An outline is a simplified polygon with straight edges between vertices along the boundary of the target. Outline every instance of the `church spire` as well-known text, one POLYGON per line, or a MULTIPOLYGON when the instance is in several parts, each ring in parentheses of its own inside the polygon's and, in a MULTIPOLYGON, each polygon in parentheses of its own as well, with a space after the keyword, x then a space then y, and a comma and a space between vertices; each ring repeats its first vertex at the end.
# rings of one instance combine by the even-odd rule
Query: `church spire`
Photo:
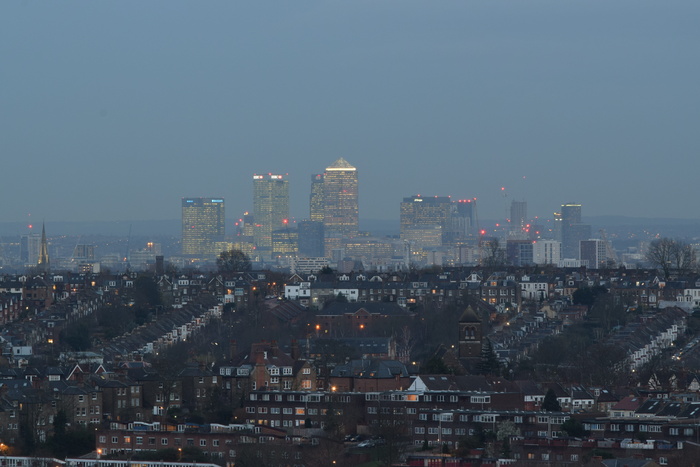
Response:
POLYGON ((45 230, 45 226, 42 222, 42 231, 40 251, 37 265, 40 270, 44 272, 48 272, 50 263, 49 262, 48 245, 45 230))

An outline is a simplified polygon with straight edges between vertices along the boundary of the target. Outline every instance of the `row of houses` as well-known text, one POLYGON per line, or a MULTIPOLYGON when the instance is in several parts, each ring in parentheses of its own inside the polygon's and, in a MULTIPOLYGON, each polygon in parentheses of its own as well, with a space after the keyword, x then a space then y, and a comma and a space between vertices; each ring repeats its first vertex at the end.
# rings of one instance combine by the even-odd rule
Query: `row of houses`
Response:
MULTIPOLYGON (((427 446, 444 446, 453 451, 464 447, 469 438, 487 432, 508 434, 512 462, 528 465, 543 461, 562 461, 561 465, 579 465, 594 452, 608 452, 622 457, 643 454, 645 458, 654 458, 662 465, 673 465, 674 460, 696 455, 690 444, 698 435, 696 418, 700 410, 700 403, 665 402, 648 399, 630 418, 620 418, 612 413, 599 413, 597 417, 588 417, 565 412, 546 412, 526 409, 515 394, 484 382, 472 381, 469 389, 463 384, 460 388, 431 390, 429 376, 406 391, 346 392, 253 391, 245 405, 244 424, 227 426, 181 426, 168 428, 156 423, 145 428, 132 424, 115 424, 98 432, 98 447, 107 453, 128 455, 136 451, 163 449, 169 447, 197 446, 213 458, 233 463, 242 450, 247 448, 293 453, 302 445, 338 444, 343 435, 358 433, 390 443, 408 443, 418 449, 427 446), (589 433, 584 438, 570 438, 565 429, 570 418, 576 418, 589 433)), ((448 384, 441 376, 432 376, 448 384)))
POLYGON ((524 301, 542 302, 569 299, 578 288, 601 286, 607 288, 618 303, 641 308, 655 307, 660 304, 680 306, 687 309, 700 306, 700 277, 694 276, 672 281, 662 280, 655 271, 618 269, 612 270, 550 269, 548 274, 533 274, 520 270, 487 272, 481 268, 470 271, 458 270, 446 270, 440 273, 412 275, 382 274, 353 274, 293 275, 286 282, 284 292, 285 298, 298 301, 306 306, 321 308, 325 302, 341 294, 350 301, 371 302, 395 302, 402 306, 409 306, 431 300, 438 302, 448 302, 466 295, 479 298, 489 304, 502 310, 513 308, 519 309, 524 301))

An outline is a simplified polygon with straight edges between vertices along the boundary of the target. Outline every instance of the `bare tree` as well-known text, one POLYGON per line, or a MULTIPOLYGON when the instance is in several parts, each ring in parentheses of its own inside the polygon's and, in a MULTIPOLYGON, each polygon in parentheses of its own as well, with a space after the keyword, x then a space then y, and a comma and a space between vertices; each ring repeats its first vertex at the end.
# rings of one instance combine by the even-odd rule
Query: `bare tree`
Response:
POLYGON ((227 251, 222 252, 216 260, 218 269, 221 272, 238 272, 249 271, 251 268, 251 262, 249 257, 241 251, 236 249, 232 249, 227 251))
POLYGON ((684 275, 690 273, 696 268, 697 260, 694 248, 691 245, 681 241, 676 241, 672 253, 672 261, 678 275, 684 275))
POLYGON ((485 249, 485 256, 483 259, 483 265, 489 267, 500 267, 506 265, 506 250, 502 247, 498 238, 494 238, 484 243, 485 249))
POLYGON ((647 261, 654 267, 660 269, 663 273, 665 279, 669 279, 672 272, 680 275, 690 273, 695 267, 697 262, 695 252, 692 246, 682 241, 668 238, 662 238, 652 241, 646 254, 647 261))
POLYGON ((397 341, 397 354, 398 360, 405 364, 409 363, 412 351, 415 345, 415 340, 412 335, 411 330, 408 325, 404 325, 401 329, 397 341))

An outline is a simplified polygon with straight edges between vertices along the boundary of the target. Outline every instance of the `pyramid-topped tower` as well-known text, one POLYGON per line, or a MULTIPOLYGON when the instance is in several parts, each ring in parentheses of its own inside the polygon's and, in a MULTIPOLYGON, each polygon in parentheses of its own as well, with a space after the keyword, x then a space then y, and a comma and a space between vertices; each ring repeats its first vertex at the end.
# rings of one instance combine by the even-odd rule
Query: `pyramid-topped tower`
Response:
POLYGON ((341 157, 325 169, 323 184, 323 201, 324 211, 323 222, 326 241, 326 254, 328 255, 332 249, 340 247, 341 239, 350 238, 357 236, 359 228, 358 185, 358 170, 341 157))

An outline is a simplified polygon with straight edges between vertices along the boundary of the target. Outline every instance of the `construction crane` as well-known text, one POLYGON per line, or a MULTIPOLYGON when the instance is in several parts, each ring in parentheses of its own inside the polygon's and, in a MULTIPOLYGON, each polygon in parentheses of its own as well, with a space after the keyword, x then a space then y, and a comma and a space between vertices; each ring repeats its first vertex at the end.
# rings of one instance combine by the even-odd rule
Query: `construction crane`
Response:
POLYGON ((617 256, 611 245, 611 244, 608 240, 606 231, 604 229, 600 229, 599 231, 601 238, 605 245, 606 251, 607 262, 613 263, 613 265, 617 264, 618 260, 617 256))

